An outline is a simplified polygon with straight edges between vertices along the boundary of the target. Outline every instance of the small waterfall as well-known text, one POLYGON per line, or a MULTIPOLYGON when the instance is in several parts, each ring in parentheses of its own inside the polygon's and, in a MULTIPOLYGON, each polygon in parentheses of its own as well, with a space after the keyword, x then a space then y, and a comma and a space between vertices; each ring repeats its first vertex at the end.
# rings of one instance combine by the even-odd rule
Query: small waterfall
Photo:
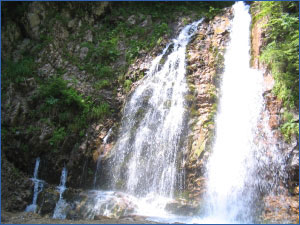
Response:
POLYGON ((227 49, 225 56, 225 69, 222 80, 221 89, 221 95, 218 112, 216 120, 216 137, 211 157, 207 166, 208 172, 207 196, 206 197, 208 221, 215 223, 251 223, 255 222, 255 210, 259 211, 259 196, 262 190, 271 192, 269 185, 273 186, 274 182, 277 182, 279 174, 283 175, 283 161, 278 160, 279 153, 274 142, 272 144, 272 134, 267 124, 263 95, 263 77, 262 73, 251 69, 249 65, 250 59, 250 28, 251 18, 248 12, 249 7, 245 6, 243 2, 238 2, 233 6, 234 12, 234 18, 232 22, 231 42, 227 49), (274 167, 275 171, 271 171, 271 178, 267 179, 262 174, 274 167), (269 153, 273 158, 268 157, 269 153), (259 123, 264 128, 260 128, 259 123))
MULTIPOLYGON (((186 47, 202 20, 199 20, 183 28, 178 37, 166 46, 161 55, 157 56, 152 62, 150 69, 140 84, 131 95, 124 108, 122 120, 117 140, 112 150, 108 163, 110 167, 110 191, 90 191, 85 209, 82 213, 89 219, 101 215, 111 216, 119 213, 119 210, 125 206, 124 215, 133 214, 152 217, 167 218, 171 217, 169 213, 165 211, 165 207, 168 202, 172 201, 175 189, 183 188, 184 173, 180 167, 183 161, 179 154, 186 148, 185 137, 188 129, 188 107, 185 100, 185 96, 188 92, 185 74, 186 70, 185 58, 186 54, 186 47)), ((99 156, 97 164, 98 170, 103 156, 99 156)), ((95 186, 97 181, 97 170, 94 180, 95 186)), ((104 138, 103 143, 106 144, 107 138, 104 138)))
POLYGON ((118 139, 113 149, 114 155, 110 162, 112 175, 111 180, 113 189, 121 189, 128 193, 141 197, 151 196, 155 200, 164 197, 172 198, 176 183, 177 166, 179 165, 178 152, 185 148, 183 135, 187 126, 187 106, 184 98, 188 91, 185 75, 186 71, 185 59, 186 51, 186 47, 191 37, 197 30, 197 26, 203 20, 199 20, 183 28, 178 37, 165 47, 161 55, 157 56, 153 61, 150 69, 145 78, 142 82, 132 94, 124 109, 122 123, 118 139))
POLYGON ((37 206, 37 201, 38 195, 43 189, 44 185, 44 181, 38 179, 38 171, 40 162, 40 158, 38 157, 36 160, 35 168, 34 171, 34 175, 31 179, 34 183, 34 191, 32 204, 28 205, 25 210, 27 212, 36 212, 37 206))
POLYGON ((53 216, 54 219, 65 219, 66 217, 66 209, 68 205, 66 201, 64 200, 62 195, 67 188, 66 187, 67 173, 67 169, 64 167, 62 171, 61 177, 60 184, 57 188, 60 194, 59 199, 56 205, 53 216))

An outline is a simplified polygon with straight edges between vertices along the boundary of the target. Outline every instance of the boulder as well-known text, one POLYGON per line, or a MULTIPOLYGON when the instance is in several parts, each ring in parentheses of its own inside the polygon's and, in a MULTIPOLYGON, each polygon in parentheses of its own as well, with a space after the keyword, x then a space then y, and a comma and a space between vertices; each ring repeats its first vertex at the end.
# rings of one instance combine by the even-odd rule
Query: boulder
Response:
POLYGON ((41 22, 39 16, 37 14, 33 13, 29 13, 27 16, 29 23, 30 27, 32 30, 36 28, 34 27, 37 27, 40 23, 41 22))
POLYGON ((45 189, 39 194, 38 199, 39 211, 41 215, 47 215, 45 214, 51 215, 53 214, 57 201, 58 203, 59 197, 59 192, 52 187, 50 187, 45 189))
POLYGON ((173 214, 179 215, 190 216, 195 215, 197 214, 199 210, 199 206, 197 205, 193 205, 185 201, 178 201, 175 200, 171 202, 166 204, 165 209, 167 211, 173 214))

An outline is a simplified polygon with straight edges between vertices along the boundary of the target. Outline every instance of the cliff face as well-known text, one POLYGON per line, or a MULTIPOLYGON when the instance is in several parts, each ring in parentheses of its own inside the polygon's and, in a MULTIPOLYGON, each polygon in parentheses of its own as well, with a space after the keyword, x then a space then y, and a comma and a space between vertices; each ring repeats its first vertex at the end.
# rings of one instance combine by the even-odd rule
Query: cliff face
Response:
POLYGON ((216 17, 212 20, 201 24, 198 34, 190 44, 187 53, 187 76, 190 87, 190 94, 187 98, 191 106, 191 110, 190 114, 191 118, 190 123, 191 130, 188 138, 189 150, 186 157, 185 167, 187 172, 186 177, 186 189, 189 194, 189 198, 199 201, 202 195, 205 191, 205 182, 206 164, 212 149, 211 149, 214 138, 214 131, 215 127, 214 122, 218 102, 220 81, 224 66, 224 55, 229 38, 230 21, 233 15, 231 10, 227 9, 224 13, 216 17))
MULTIPOLYGON (((179 33, 182 27, 202 15, 196 10, 199 5, 190 5, 195 11, 176 10, 175 3, 168 6, 174 11, 166 15, 169 19, 150 11, 140 2, 141 13, 137 13, 137 7, 132 4, 98 2, 85 4, 77 3, 32 2, 24 5, 8 5, 2 16, 8 19, 2 21, 2 80, 2 175, 2 209, 10 211, 23 211, 27 205, 31 203, 33 184, 28 178, 32 176, 36 157, 41 157, 39 177, 48 183, 38 199, 41 214, 52 215, 59 194, 54 187, 59 184, 61 170, 65 165, 68 169, 67 191, 65 196, 67 200, 79 195, 83 189, 92 187, 98 158, 100 154, 108 155, 116 139, 122 110, 125 102, 149 68, 153 58, 158 55, 172 37, 179 33), (16 14, 15 8, 22 11, 22 17, 7 16, 16 14), (104 139, 111 128, 112 133, 104 145, 104 139)), ((199 206, 205 189, 206 164, 210 155, 215 131, 214 118, 218 104, 220 80, 223 69, 224 53, 229 39, 231 10, 227 8, 216 16, 212 15, 200 25, 199 30, 190 43, 187 50, 187 77, 189 84, 189 93, 186 97, 190 111, 190 118, 187 150, 183 156, 186 173, 184 197, 199 206)), ((252 25, 252 45, 253 67, 264 70, 265 90, 264 95, 267 112, 265 116, 274 135, 287 165, 288 177, 282 187, 281 195, 275 197, 269 196, 264 197, 265 207, 263 214, 263 221, 279 221, 292 216, 292 221, 296 221, 295 214, 297 208, 299 165, 298 138, 294 136, 290 143, 285 142, 280 131, 283 111, 282 102, 272 92, 274 85, 273 75, 259 58, 262 49, 266 44, 264 40, 266 17, 252 25), (280 218, 275 215, 278 209, 285 211, 280 218), (288 200, 283 204, 279 197, 283 197, 288 200)), ((110 172, 105 167, 104 159, 101 177, 110 172)), ((154 12, 165 6, 158 4, 154 12)), ((80 201, 84 202, 86 197, 82 193, 80 201)), ((205 4, 205 11, 210 11, 205 4)))
MULTIPOLYGON (((57 196, 54 186, 59 184, 61 170, 65 165, 68 169, 67 187, 74 188, 88 188, 92 186, 98 156, 109 151, 115 139, 123 105, 127 97, 134 89, 149 68, 151 60, 158 55, 173 36, 177 34, 182 27, 202 15, 211 18, 220 10, 215 3, 190 4, 186 3, 172 3, 167 6, 158 4, 151 7, 143 3, 138 3, 139 7, 133 4, 101 2, 93 3, 54 3, 43 2, 11 3, 6 2, 2 8, 2 53, 1 57, 2 63, 2 167, 8 168, 8 171, 14 171, 21 177, 15 178, 25 185, 18 185, 2 175, 2 200, 6 202, 3 209, 13 211, 24 210, 26 205, 30 204, 32 199, 32 185, 29 179, 33 174, 36 157, 41 157, 39 179, 45 180, 49 184, 46 188, 54 202, 57 196), (113 132, 105 146, 103 146, 103 140, 111 127, 113 132), (211 6, 215 7, 215 11, 206 10, 211 6), (158 12, 165 11, 166 15, 158 12), (9 192, 13 188, 16 192, 9 192)), ((219 41, 223 47, 223 30, 207 20, 189 49, 205 47, 209 57, 202 55, 206 70, 206 81, 201 82, 191 75, 191 86, 203 84, 210 93, 194 94, 208 102, 205 118, 212 121, 213 112, 208 119, 209 110, 214 110, 212 104, 216 99, 214 85, 212 80, 216 69, 213 61, 219 54, 217 47, 219 41), (211 40, 218 41, 211 45, 211 40)), ((199 69, 195 56, 190 55, 190 75, 199 69)), ((198 152, 185 155, 189 161, 200 156, 198 152)), ((225 19, 219 18, 213 23, 226 23, 225 19)), ((208 139, 208 127, 203 134, 208 139)), ((193 147, 193 152, 198 151, 193 147)), ((189 167, 193 167, 191 161, 189 167)))
MULTIPOLYGON (((268 125, 274 137, 274 142, 278 143, 277 145, 280 156, 284 161, 286 166, 286 177, 280 181, 280 191, 273 189, 278 194, 263 197, 265 207, 262 213, 262 220, 267 222, 276 223, 284 221, 289 221, 299 223, 299 149, 299 137, 293 134, 289 142, 283 136, 281 129, 284 122, 284 114, 287 110, 284 106, 283 101, 278 98, 274 93, 274 87, 275 81, 269 65, 261 61, 261 55, 263 50, 267 45, 267 29, 268 17, 264 16, 253 22, 251 33, 251 41, 252 59, 251 64, 253 68, 262 70, 264 78, 264 94, 263 94, 266 105, 266 111, 264 116, 268 121, 268 125)), ((256 3, 252 5, 251 10, 252 17, 255 17, 262 9, 256 6, 261 3, 256 3)), ((299 109, 296 109, 294 113, 295 121, 299 121, 298 117, 299 109)))

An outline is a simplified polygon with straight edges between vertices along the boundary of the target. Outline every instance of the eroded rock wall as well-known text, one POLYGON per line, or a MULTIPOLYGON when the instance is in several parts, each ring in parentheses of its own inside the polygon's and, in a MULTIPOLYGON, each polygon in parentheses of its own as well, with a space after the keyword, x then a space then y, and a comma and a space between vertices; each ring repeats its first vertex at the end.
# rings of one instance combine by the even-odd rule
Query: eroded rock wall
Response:
MULTIPOLYGON (((177 35, 181 28, 200 16, 195 14, 186 17, 182 12, 175 12, 172 24, 164 24, 160 21, 156 21, 156 28, 168 30, 160 25, 167 25, 171 32, 160 37, 148 51, 140 50, 137 57, 126 68, 126 55, 131 49, 125 44, 126 35, 121 33, 117 46, 120 54, 117 59, 109 61, 109 66, 116 72, 116 76, 125 74, 122 81, 115 79, 113 83, 102 88, 97 88, 95 76, 100 75, 91 71, 91 63, 100 64, 99 54, 94 51, 102 42, 101 36, 104 25, 103 19, 113 27, 120 23, 124 24, 129 30, 137 27, 146 31, 145 35, 152 35, 155 19, 150 15, 132 15, 128 18, 124 16, 105 16, 114 10, 113 3, 103 2, 92 3, 42 2, 29 2, 25 4, 18 3, 14 5, 9 3, 1 9, 6 20, 2 20, 2 54, 0 58, 4 61, 10 59, 14 62, 20 62, 29 55, 32 59, 32 73, 20 81, 17 86, 14 82, 10 83, 5 96, 2 94, 2 128, 6 128, 7 132, 2 132, 2 159, 6 162, 11 162, 11 167, 22 173, 20 182, 26 184, 20 186, 20 191, 14 193, 21 202, 16 209, 22 211, 33 199, 27 195, 21 194, 23 190, 32 192, 32 182, 28 179, 33 173, 36 157, 41 157, 39 178, 46 181, 49 185, 40 195, 38 203, 42 202, 41 198, 48 196, 52 202, 43 206, 52 208, 57 196, 56 186, 60 180, 61 169, 66 166, 68 170, 68 177, 67 184, 68 188, 92 188, 98 156, 110 151, 116 137, 123 106, 127 98, 148 70, 152 59, 159 54, 172 37, 177 35), (112 111, 110 115, 99 121, 88 121, 87 128, 75 127, 84 131, 66 135, 56 148, 51 143, 54 131, 58 128, 50 114, 56 114, 55 110, 50 110, 43 115, 37 115, 39 107, 46 99, 38 100, 39 91, 47 81, 55 77, 62 78, 68 85, 87 100, 89 96, 94 103, 107 102, 112 111), (112 127, 113 132, 107 144, 103 145, 103 139, 112 127), (19 9, 23 13, 19 18, 7 14, 16 13, 19 9), (128 81, 125 86, 124 80, 128 81)), ((210 50, 210 45, 206 45, 206 52, 211 51, 209 61, 210 67, 214 68, 213 56, 219 55, 216 47, 210 50)), ((4 193, 2 200, 7 202, 5 208, 11 210, 16 202, 4 193)), ((211 30, 206 32, 207 24, 201 38, 206 39, 205 35, 221 35, 222 30, 216 31, 216 34, 210 34, 211 30)), ((7 176, 2 176, 3 185, 7 185, 7 189, 13 187, 7 176)), ((213 96, 215 91, 208 81, 203 83, 213 96)), ((140 41, 138 35, 134 35, 131 40, 140 41)), ((207 70, 208 76, 213 76, 213 69, 207 70)), ((198 67, 195 60, 191 65, 198 67)), ((74 119, 70 115, 66 115, 70 120, 74 119)), ((206 98, 203 92, 201 98, 206 98)), ((202 48, 198 42, 198 48, 202 48)), ((3 163, 2 168, 7 164, 3 163)))
MULTIPOLYGON (((278 98, 274 94, 272 91, 274 86, 275 81, 269 67, 260 60, 260 56, 264 47, 267 45, 266 40, 266 33, 268 18, 263 16, 252 24, 251 35, 251 53, 252 55, 251 64, 253 68, 263 71, 264 87, 265 115, 262 117, 266 117, 268 126, 271 131, 277 146, 279 154, 285 165, 284 170, 286 174, 284 178, 281 179, 279 186, 274 188, 273 192, 263 198, 264 206, 265 206, 261 216, 262 221, 269 223, 279 223, 286 222, 299 223, 299 137, 293 136, 289 142, 285 140, 280 129, 283 122, 283 114, 285 110, 283 106, 283 102, 278 98)), ((251 7, 252 18, 258 13, 259 7, 251 7)), ((296 111, 294 116, 299 119, 299 110, 296 111)))
POLYGON ((190 93, 186 98, 189 103, 191 108, 190 117, 191 117, 190 124, 191 129, 188 138, 189 150, 186 157, 185 167, 186 169, 186 188, 189 198, 194 200, 199 201, 205 191, 205 181, 206 165, 210 154, 213 141, 215 128, 214 119, 217 109, 219 94, 220 81, 224 66, 224 55, 229 38, 230 28, 230 20, 233 18, 232 9, 226 9, 220 16, 216 16, 212 21, 204 21, 200 26, 199 31, 195 37, 191 42, 187 50, 187 78, 189 83, 190 93))

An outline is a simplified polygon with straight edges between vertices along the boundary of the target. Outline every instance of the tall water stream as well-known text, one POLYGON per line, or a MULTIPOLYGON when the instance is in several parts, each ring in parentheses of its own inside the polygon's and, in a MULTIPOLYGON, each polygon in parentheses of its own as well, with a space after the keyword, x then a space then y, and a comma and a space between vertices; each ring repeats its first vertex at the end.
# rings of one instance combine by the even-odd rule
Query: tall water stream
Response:
POLYGON ((206 202, 207 206, 207 215, 208 220, 214 223, 251 223, 255 222, 255 215, 257 209, 259 211, 258 197, 260 193, 271 193, 278 184, 279 177, 285 177, 283 158, 279 154, 270 129, 267 124, 268 118, 263 97, 263 76, 261 72, 251 69, 249 65, 250 59, 250 26, 251 18, 248 12, 249 8, 242 3, 244 2, 238 2, 233 6, 234 12, 234 18, 232 22, 231 40, 225 55, 225 71, 223 75, 221 89, 221 97, 219 103, 219 107, 216 119, 216 137, 212 154, 209 161, 207 178, 208 178, 206 202), (266 176, 271 167, 273 169, 269 177, 266 176))
MULTIPOLYGON (((150 70, 140 84, 131 94, 124 108, 123 116, 117 140, 108 159, 110 179, 108 187, 109 191, 97 190, 91 190, 84 204, 83 217, 93 219, 99 216, 115 216, 120 213, 119 208, 124 207, 127 215, 131 214, 145 216, 150 220, 168 223, 172 222, 195 223, 250 223, 255 222, 256 211, 259 210, 259 193, 271 194, 279 183, 279 177, 285 177, 284 160, 278 151, 273 135, 268 126, 268 118, 263 97, 263 74, 250 68, 250 28, 251 18, 247 7, 240 1, 233 6, 234 12, 229 43, 225 56, 225 70, 222 76, 221 93, 216 120, 216 136, 211 155, 207 167, 207 190, 203 203, 205 210, 201 215, 192 217, 175 215, 165 211, 166 205, 174 200, 175 191, 183 187, 184 179, 182 168, 182 154, 186 149, 186 140, 188 128, 188 107, 185 101, 185 96, 188 92, 186 80, 186 67, 185 63, 186 47, 202 20, 197 21, 184 27, 176 39, 169 43, 160 55, 153 60, 150 70)), ((66 171, 63 169, 60 188, 60 198, 55 209, 54 218, 65 218, 64 209, 66 207, 62 195, 65 188, 66 171)), ((103 156, 99 156, 94 180, 94 188, 97 188, 97 181, 101 180, 98 173, 103 156)), ((104 141, 105 145, 108 135, 104 141)))

